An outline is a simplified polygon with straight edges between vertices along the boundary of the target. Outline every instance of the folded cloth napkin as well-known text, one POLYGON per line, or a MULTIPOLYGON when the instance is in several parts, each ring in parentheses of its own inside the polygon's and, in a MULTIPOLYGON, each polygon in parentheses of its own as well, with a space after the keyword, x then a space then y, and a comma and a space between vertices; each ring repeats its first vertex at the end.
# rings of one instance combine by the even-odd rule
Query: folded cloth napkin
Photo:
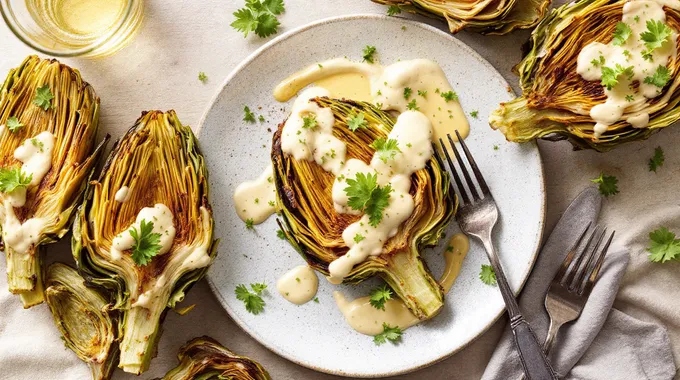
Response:
MULTIPOLYGON (((560 378, 575 379, 598 379, 637 380, 648 379, 671 380, 676 372, 669 337, 663 326, 641 321, 611 307, 629 261, 628 251, 613 247, 607 255, 598 280, 580 317, 574 322, 564 325, 560 330, 550 357, 553 367, 560 378)), ((544 299, 551 282, 569 250, 586 224, 591 221, 596 221, 599 209, 578 201, 570 206, 572 218, 563 217, 558 223, 542 249, 531 274, 520 296, 519 304, 524 316, 535 332, 540 342, 544 342, 549 324, 549 317, 544 307, 544 299)), ((483 374, 482 380, 503 379, 520 379, 523 373, 509 325, 505 330, 483 374)), ((585 192, 596 190, 587 188, 585 192)))

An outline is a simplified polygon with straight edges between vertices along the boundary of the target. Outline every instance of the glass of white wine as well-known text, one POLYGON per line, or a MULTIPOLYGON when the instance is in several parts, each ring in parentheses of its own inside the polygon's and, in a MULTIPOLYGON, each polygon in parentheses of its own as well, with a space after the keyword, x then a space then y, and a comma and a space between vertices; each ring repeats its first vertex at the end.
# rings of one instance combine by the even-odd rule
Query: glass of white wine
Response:
POLYGON ((0 0, 0 11, 7 25, 20 40, 36 50, 52 56, 65 57, 86 56, 90 57, 110 55, 120 49, 133 37, 140 27, 143 16, 143 0, 0 0))

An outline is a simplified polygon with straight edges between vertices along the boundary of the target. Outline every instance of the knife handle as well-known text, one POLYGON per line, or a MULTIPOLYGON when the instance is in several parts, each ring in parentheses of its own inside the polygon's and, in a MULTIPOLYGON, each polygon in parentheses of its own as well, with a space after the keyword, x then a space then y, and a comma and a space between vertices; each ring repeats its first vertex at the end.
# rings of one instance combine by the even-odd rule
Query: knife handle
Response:
POLYGON ((545 354, 535 335, 526 321, 521 314, 517 314, 511 319, 510 323, 511 327, 524 371, 526 379, 531 380, 558 380, 548 359, 545 354))

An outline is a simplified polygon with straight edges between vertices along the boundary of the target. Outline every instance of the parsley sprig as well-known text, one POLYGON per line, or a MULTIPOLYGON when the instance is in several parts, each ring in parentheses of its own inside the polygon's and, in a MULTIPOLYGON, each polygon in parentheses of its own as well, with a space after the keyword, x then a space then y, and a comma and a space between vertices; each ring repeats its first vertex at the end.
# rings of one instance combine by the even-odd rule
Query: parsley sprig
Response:
POLYGON ((602 75, 601 84, 609 90, 618 84, 619 76, 624 75, 630 80, 633 76, 633 66, 624 67, 620 64, 616 64, 614 68, 611 68, 606 66, 602 66, 602 75))
POLYGON ((32 104, 34 104, 46 111, 53 106, 51 100, 55 98, 50 89, 49 85, 45 84, 45 85, 36 89, 36 94, 32 104))
POLYGON ((362 112, 358 112, 360 113, 353 113, 347 117, 347 125, 350 130, 354 132, 359 129, 362 128, 367 128, 368 124, 364 117, 364 113, 362 112))
POLYGON ((132 259, 136 264, 138 266, 146 266, 151 261, 153 257, 157 255, 161 248, 160 242, 161 234, 153 232, 154 222, 148 222, 143 218, 140 223, 139 230, 134 227, 128 231, 135 241, 135 242, 132 248, 132 259))
POLYGON ((247 311, 255 315, 256 315, 263 311, 266 304, 262 297, 263 292, 267 287, 267 285, 263 283, 251 283, 250 285, 252 292, 243 284, 238 285, 235 289, 235 294, 237 299, 243 301, 247 311))
POLYGON ((398 326, 392 327, 384 322, 383 325, 383 331, 375 336, 374 337, 374 343, 379 346, 389 341, 393 343, 397 343, 401 340, 402 330, 398 326))
POLYGON ((649 159, 649 164, 648 162, 649 170, 650 171, 652 171, 656 173, 658 168, 662 166, 663 166, 665 158, 663 149, 659 146, 660 147, 655 148, 654 154, 652 158, 649 159))
POLYGON ((245 7, 237 10, 233 14, 236 19, 230 25, 235 29, 243 33, 246 38, 251 31, 262 38, 267 37, 278 32, 279 23, 277 16, 284 12, 285 8, 283 0, 246 0, 245 7))
POLYGON ((622 46, 631 35, 632 31, 629 25, 623 22, 618 22, 616 25, 613 40, 613 44, 617 46, 622 46))
POLYGON ((3 168, 0 169, 0 191, 4 193, 9 193, 17 189, 17 188, 26 187, 29 185, 32 179, 32 174, 26 176, 26 174, 22 171, 20 167, 16 167, 11 169, 3 168))
POLYGON ((374 149, 379 159, 385 163, 389 160, 394 159, 397 153, 401 153, 401 150, 399 149, 397 140, 393 139, 378 138, 369 146, 374 149))
POLYGON ((24 124, 20 122, 16 116, 12 116, 7 119, 6 124, 7 128, 12 132, 15 132, 22 128, 24 124))
POLYGON ((670 81, 671 75, 670 71, 667 67, 663 65, 659 65, 652 76, 648 76, 644 78, 644 83, 653 85, 657 87, 662 88, 670 81))
POLYGON ((383 212, 389 204, 390 194, 393 190, 390 184, 381 187, 377 183, 377 174, 367 174, 359 172, 354 179, 348 178, 346 180, 347 186, 344 190, 348 197, 348 206, 355 210, 362 211, 369 216, 369 224, 375 228, 383 218, 383 212))
POLYGON ((668 40, 671 35, 671 29, 663 21, 659 20, 649 20, 646 22, 647 30, 640 34, 640 38, 644 43, 648 50, 649 55, 654 50, 661 47, 668 40))
POLYGON ((458 99, 458 95, 453 91, 448 91, 446 92, 441 92, 440 95, 447 103, 452 100, 457 101, 458 99))
POLYGON ((390 5, 387 10, 387 15, 392 16, 396 15, 401 13, 401 9, 399 6, 395 5, 390 5))
POLYGON ((254 123, 256 120, 255 115, 250 109, 247 105, 245 106, 244 107, 244 114, 243 121, 254 123))
POLYGON ((486 264, 482 264, 481 269, 479 276, 480 280, 486 284, 491 286, 495 286, 497 283, 496 275, 494 270, 492 266, 486 264))
POLYGON ((372 306, 377 309, 385 311, 385 305, 386 301, 392 298, 392 291, 387 285, 383 284, 383 285, 377 288, 373 289, 370 293, 370 297, 369 301, 372 306))
POLYGON ((374 55, 376 52, 376 47, 374 46, 366 45, 363 50, 363 54, 362 57, 364 62, 367 62, 373 64, 374 62, 374 55))
POLYGON ((663 263, 672 260, 680 260, 680 239, 676 239, 676 234, 670 231, 666 227, 662 227, 654 231, 650 232, 649 236, 650 240, 649 246, 647 249, 649 253, 648 258, 651 262, 663 263))
POLYGON ((609 176, 601 173, 599 177, 591 180, 591 182, 598 184, 598 189, 603 196, 607 197, 619 193, 618 186, 618 179, 614 176, 609 176))

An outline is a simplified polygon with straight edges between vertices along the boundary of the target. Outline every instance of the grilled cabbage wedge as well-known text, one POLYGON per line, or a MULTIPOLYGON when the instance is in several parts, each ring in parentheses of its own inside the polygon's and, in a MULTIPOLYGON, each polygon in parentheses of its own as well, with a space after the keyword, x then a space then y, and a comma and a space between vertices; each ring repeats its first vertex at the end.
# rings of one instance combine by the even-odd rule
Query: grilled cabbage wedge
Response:
POLYGON ((77 356, 88 364, 92 371, 93 380, 105 380, 110 379, 118 359, 118 337, 117 312, 111 309, 109 299, 96 290, 85 285, 84 280, 75 269, 61 263, 54 263, 48 267, 45 279, 45 298, 66 346, 75 352, 77 356))
MULTIPOLYGON (((607 43, 612 40, 617 23, 621 21, 622 9, 626 1, 594 0, 580 0, 552 10, 539 24, 530 37, 528 53, 515 69, 519 75, 523 96, 503 104, 489 118, 490 125, 504 133, 509 141, 524 142, 539 138, 558 140, 568 139, 577 149, 594 149, 598 151, 607 151, 623 143, 646 139, 652 134, 680 119, 680 110, 677 106, 680 101, 680 60, 674 58, 670 66, 671 79, 658 97, 648 100, 644 107, 635 111, 649 112, 650 120, 647 128, 634 128, 628 123, 622 120, 611 125, 599 139, 595 138, 593 128, 595 124, 589 114, 591 107, 607 100, 600 81, 586 81, 576 72, 577 58, 583 47, 594 41, 607 43)), ((680 31, 680 12, 664 6, 669 26, 676 31, 680 31)))
MULTIPOLYGON (((431 274, 419 254, 424 247, 436 244, 455 212, 455 194, 451 191, 448 175, 435 155, 425 168, 412 174, 411 192, 414 197, 415 205, 413 213, 400 227, 398 233, 385 244, 383 254, 372 257, 354 267, 344 279, 344 283, 356 283, 376 275, 384 279, 418 318, 427 319, 437 314, 443 305, 444 294, 441 287, 431 274)), ((282 228, 288 240, 312 268, 328 276, 328 264, 349 251, 342 238, 342 233, 346 227, 359 219, 360 215, 339 214, 335 212, 330 190, 335 177, 313 161, 297 160, 283 153, 281 147, 282 122, 273 137, 272 158, 278 201, 278 205, 281 209, 282 228)), ((335 117, 333 134, 347 145, 347 159, 356 158, 369 163, 375 150, 369 146, 376 138, 386 138, 396 121, 393 117, 368 103, 324 98, 316 98, 317 103, 332 110, 335 117), (352 132, 347 126, 347 117, 362 111, 369 127, 352 132)))
POLYGON ((120 326, 121 335, 119 367, 128 372, 139 374, 147 369, 160 335, 160 325, 168 308, 172 308, 183 299, 190 286, 203 276, 216 252, 216 242, 213 238, 213 217, 209 202, 207 171, 195 137, 190 128, 181 124, 174 111, 150 111, 142 114, 133 127, 117 142, 106 163, 98 180, 91 182, 74 224, 73 241, 73 253, 80 270, 92 285, 105 287, 115 294, 116 302, 113 308, 121 311, 120 326), (141 209, 163 203, 172 213, 176 233, 169 252, 153 256, 146 266, 138 266, 127 250, 117 259, 111 257, 112 240, 132 225, 141 209), (115 201, 115 194, 124 186, 129 187, 128 199, 123 202, 115 201))
POLYGON ((15 150, 26 141, 45 131, 49 132, 55 137, 50 169, 37 185, 29 185, 26 189, 26 203, 21 207, 10 206, 7 193, 0 194, 3 203, 0 213, 0 225, 3 229, 3 244, 6 257, 8 285, 11 292, 20 295, 25 308, 44 302, 43 286, 42 249, 46 244, 59 240, 69 229, 76 210, 89 179, 108 140, 108 135, 98 147, 95 142, 97 133, 100 100, 91 86, 82 79, 79 72, 55 60, 45 60, 30 55, 16 68, 10 71, 0 91, 0 125, 6 125, 0 135, 0 168, 10 169, 19 167, 23 164, 14 157, 15 150), (6 242, 10 222, 24 224, 28 219, 44 221, 37 237, 30 236, 35 243, 24 249, 16 250, 6 242), (37 89, 47 85, 54 98, 44 108, 34 103, 37 89), (10 132, 8 119, 15 117, 23 126, 10 132))
POLYGON ((270 376, 260 364, 246 357, 240 356, 232 352, 210 337, 202 336, 191 340, 181 347, 178 354, 179 365, 167 373, 161 380, 227 379, 236 380, 271 380, 270 376))
POLYGON ((455 33, 464 30, 485 34, 498 35, 506 34, 516 29, 526 29, 535 26, 543 16, 551 0, 475 0, 471 1, 451 0, 372 0, 377 3, 393 6, 397 6, 406 11, 426 16, 446 20, 451 33, 455 33))

